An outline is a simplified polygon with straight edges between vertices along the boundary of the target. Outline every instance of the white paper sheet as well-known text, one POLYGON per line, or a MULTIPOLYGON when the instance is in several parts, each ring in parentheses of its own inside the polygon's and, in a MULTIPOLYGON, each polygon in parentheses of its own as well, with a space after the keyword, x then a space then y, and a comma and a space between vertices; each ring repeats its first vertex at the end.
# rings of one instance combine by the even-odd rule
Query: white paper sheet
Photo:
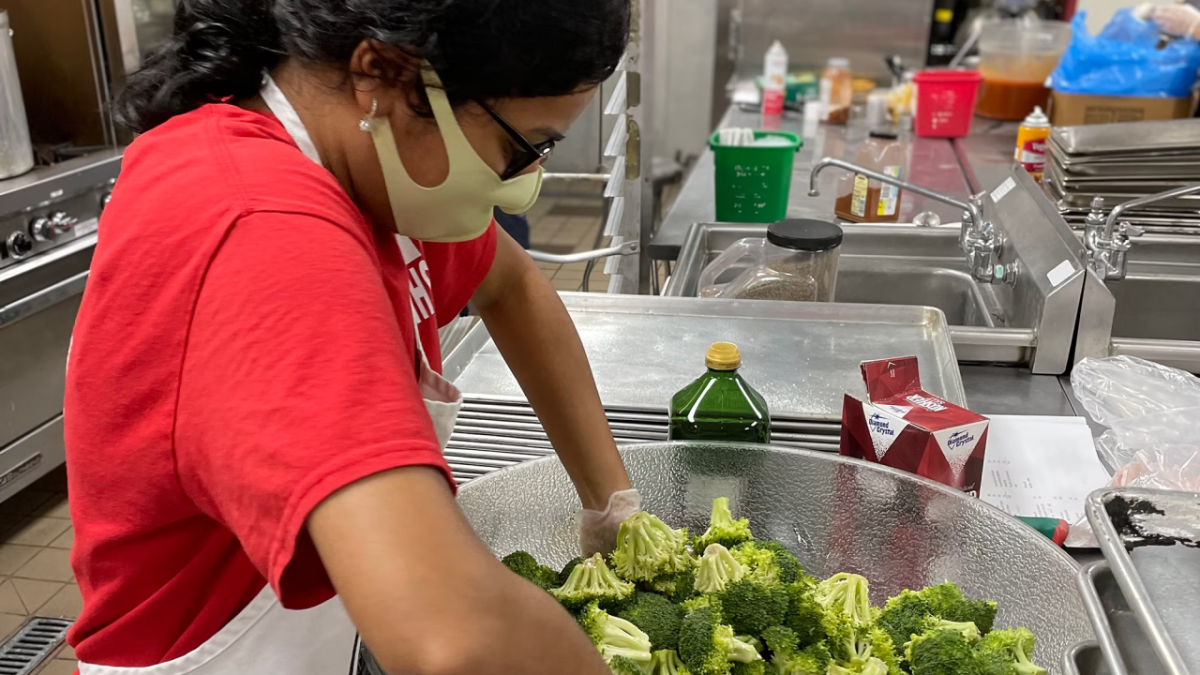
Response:
POLYGON ((1094 490, 1106 486, 1111 478, 1098 458, 1090 430, 1082 417, 1004 416, 991 416, 981 489, 981 500, 1016 516, 1058 518, 1074 523, 1083 518, 1085 498, 1094 490))

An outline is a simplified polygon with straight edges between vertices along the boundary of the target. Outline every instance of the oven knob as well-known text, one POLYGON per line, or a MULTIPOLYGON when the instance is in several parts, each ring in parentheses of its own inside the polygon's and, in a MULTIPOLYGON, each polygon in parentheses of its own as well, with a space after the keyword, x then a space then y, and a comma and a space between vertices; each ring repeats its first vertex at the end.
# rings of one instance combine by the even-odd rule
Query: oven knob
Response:
POLYGON ((53 230, 58 234, 65 234, 72 231, 79 219, 69 216, 66 212, 55 212, 50 215, 50 224, 53 230))
POLYGON ((34 246, 34 241, 24 232, 18 231, 12 233, 6 240, 7 245, 10 255, 14 258, 23 258, 31 252, 34 246))
MULTIPOLYGON (((36 241, 52 241, 59 236, 59 232, 54 226, 50 217, 39 217, 30 224, 30 233, 36 241)), ((10 249, 13 245, 11 236, 10 238, 10 249)), ((15 237, 16 233, 12 236, 15 237)))

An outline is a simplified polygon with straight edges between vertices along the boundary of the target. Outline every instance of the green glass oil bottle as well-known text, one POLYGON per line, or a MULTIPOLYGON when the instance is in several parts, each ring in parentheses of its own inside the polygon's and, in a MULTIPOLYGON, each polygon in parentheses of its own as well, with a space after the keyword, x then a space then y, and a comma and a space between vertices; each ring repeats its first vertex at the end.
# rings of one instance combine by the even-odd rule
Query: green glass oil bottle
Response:
POLYGON ((708 372, 674 395, 671 402, 669 436, 671 440, 746 442, 766 444, 770 442, 770 416, 764 398, 747 383, 737 372, 741 365, 740 352, 735 344, 723 342, 713 344, 705 355, 708 372))

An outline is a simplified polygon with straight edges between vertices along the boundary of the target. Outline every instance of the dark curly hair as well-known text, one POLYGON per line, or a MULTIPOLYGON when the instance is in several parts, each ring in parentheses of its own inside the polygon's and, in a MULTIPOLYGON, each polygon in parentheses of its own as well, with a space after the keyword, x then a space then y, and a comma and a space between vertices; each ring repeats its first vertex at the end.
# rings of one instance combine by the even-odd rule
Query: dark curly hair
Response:
POLYGON ((614 71, 624 52, 630 29, 630 0, 179 0, 173 34, 129 79, 115 102, 116 120, 137 132, 145 132, 173 117, 216 101, 246 99, 258 93, 264 73, 288 58, 347 67, 354 50, 363 40, 373 40, 429 62, 441 78, 452 105, 501 98, 563 95, 605 81, 614 71))

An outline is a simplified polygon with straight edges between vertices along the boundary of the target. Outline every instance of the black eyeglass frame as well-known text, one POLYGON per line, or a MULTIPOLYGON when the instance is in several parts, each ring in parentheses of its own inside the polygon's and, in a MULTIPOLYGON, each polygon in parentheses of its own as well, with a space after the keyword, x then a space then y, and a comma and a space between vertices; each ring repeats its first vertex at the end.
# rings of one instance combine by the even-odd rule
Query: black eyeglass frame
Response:
POLYGON ((509 165, 501 175, 501 179, 507 181, 519 175, 531 166, 549 157, 554 151, 557 141, 553 139, 535 144, 528 139, 486 103, 477 102, 517 144, 521 151, 520 155, 512 160, 509 165))

